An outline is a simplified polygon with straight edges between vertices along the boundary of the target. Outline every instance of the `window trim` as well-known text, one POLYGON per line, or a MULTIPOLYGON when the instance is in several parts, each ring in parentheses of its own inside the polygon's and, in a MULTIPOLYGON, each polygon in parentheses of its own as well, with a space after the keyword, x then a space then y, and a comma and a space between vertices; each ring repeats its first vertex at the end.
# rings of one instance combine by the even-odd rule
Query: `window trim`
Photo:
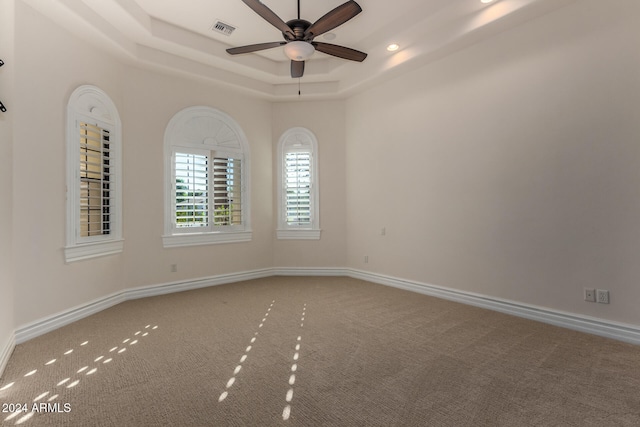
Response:
POLYGON ((91 85, 82 85, 75 89, 70 97, 67 105, 66 164, 67 205, 66 224, 66 245, 63 249, 66 263, 119 253, 123 251, 124 243, 122 236, 122 162, 121 150, 122 142, 121 122, 116 106, 107 94, 98 87, 91 85), (80 160, 79 148, 80 140, 79 125, 80 121, 93 124, 110 131, 110 174, 113 179, 109 190, 114 192, 112 200, 114 205, 110 207, 110 231, 109 235, 89 236, 80 236, 80 160))
POLYGON ((219 110, 206 106, 186 107, 174 115, 167 125, 164 137, 165 177, 164 190, 165 196, 163 248, 244 242, 252 241, 252 233, 250 219, 250 154, 248 141, 242 129, 233 118, 219 110), (174 152, 182 150, 205 150, 211 152, 211 159, 217 156, 231 157, 241 160, 241 225, 218 226, 212 225, 207 231, 188 230, 182 231, 174 227, 174 170, 174 152))
POLYGON ((308 129, 303 127, 294 127, 284 132, 278 141, 277 160, 277 224, 276 235, 277 239, 288 240, 319 240, 321 235, 319 212, 319 186, 317 161, 318 155, 318 145, 316 135, 308 129), (308 146, 310 153, 311 183, 310 200, 311 222, 310 226, 291 225, 286 223, 286 213, 284 193, 284 178, 285 156, 287 153, 297 151, 299 152, 304 150, 297 148, 287 147, 300 140, 303 141, 304 147, 308 146))

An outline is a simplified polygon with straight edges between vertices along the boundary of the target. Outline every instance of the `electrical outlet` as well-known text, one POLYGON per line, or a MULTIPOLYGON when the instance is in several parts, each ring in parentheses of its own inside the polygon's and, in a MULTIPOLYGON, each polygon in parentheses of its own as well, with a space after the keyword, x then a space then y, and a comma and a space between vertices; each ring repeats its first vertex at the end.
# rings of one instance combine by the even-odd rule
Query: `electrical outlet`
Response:
POLYGON ((170 268, 171 272, 177 272, 177 264, 171 264, 170 268))
POLYGON ((364 263, 368 263, 369 262, 369 258, 368 255, 365 255, 364 258, 364 263))
POLYGON ((609 304, 609 291, 607 290, 602 290, 598 289, 597 292, 597 301, 598 303, 609 304))
POLYGON ((596 293, 595 289, 592 289, 584 288, 584 300, 590 302, 596 302, 596 293))

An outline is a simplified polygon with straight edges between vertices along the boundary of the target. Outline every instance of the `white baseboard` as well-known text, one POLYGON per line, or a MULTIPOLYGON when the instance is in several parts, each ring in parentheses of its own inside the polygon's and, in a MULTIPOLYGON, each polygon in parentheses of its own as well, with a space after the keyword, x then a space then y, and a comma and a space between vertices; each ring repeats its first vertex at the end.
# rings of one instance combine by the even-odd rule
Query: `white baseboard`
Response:
POLYGON ((44 318, 21 327, 16 330, 15 337, 16 344, 20 344, 31 339, 101 311, 127 300, 124 292, 118 292, 110 295, 64 311, 55 315, 44 318))
POLYGON ((0 378, 2 377, 5 368, 14 349, 16 344, 15 341, 15 334, 12 333, 9 337, 8 341, 6 342, 4 346, 0 347, 0 378))
POLYGON ((632 325, 608 321, 600 319, 519 303, 512 301, 489 297, 484 295, 442 287, 354 269, 348 269, 347 276, 375 283, 411 291, 422 294, 462 303, 537 321, 562 327, 630 343, 640 345, 640 327, 632 325))
POLYGON ((214 276, 196 279, 128 289, 90 302, 70 309, 52 316, 47 317, 18 328, 15 334, 15 342, 19 344, 46 333, 106 309, 125 301, 206 287, 272 276, 272 269, 257 270, 214 276))
POLYGON ((180 281, 135 288, 130 289, 124 292, 126 300, 130 300, 178 292, 225 284, 233 283, 241 281, 250 280, 273 276, 272 268, 267 269, 253 270, 249 271, 212 276, 203 278, 184 281, 180 281))
POLYGON ((142 287, 133 288, 101 298, 18 328, 7 346, 0 349, 0 368, 7 360, 15 344, 20 344, 30 339, 91 315, 124 301, 224 284, 273 276, 346 276, 363 280, 488 309, 588 333, 640 345, 640 327, 592 318, 485 296, 468 292, 456 290, 355 269, 341 268, 310 268, 282 267, 261 269, 142 287))
POLYGON ((293 267, 278 267, 272 269, 272 275, 277 276, 326 276, 324 277, 333 276, 348 276, 348 270, 343 268, 336 268, 314 267, 307 268, 293 267))

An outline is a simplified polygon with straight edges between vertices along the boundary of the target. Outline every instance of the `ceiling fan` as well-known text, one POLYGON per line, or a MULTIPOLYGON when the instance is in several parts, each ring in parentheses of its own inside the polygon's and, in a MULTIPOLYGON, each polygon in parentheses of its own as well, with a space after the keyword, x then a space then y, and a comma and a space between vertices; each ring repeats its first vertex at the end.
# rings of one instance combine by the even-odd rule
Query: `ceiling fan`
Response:
POLYGON ((282 32, 285 41, 261 43, 227 49, 228 53, 232 55, 248 53, 284 46, 285 53, 291 60, 291 77, 295 78, 302 77, 304 73, 305 62, 316 50, 339 58, 361 62, 367 57, 366 53, 342 46, 314 41, 314 38, 331 30, 341 25, 354 17, 362 11, 361 7, 353 0, 348 1, 332 10, 320 18, 314 24, 300 18, 300 0, 298 0, 298 18, 285 22, 259 0, 241 0, 259 15, 282 32))

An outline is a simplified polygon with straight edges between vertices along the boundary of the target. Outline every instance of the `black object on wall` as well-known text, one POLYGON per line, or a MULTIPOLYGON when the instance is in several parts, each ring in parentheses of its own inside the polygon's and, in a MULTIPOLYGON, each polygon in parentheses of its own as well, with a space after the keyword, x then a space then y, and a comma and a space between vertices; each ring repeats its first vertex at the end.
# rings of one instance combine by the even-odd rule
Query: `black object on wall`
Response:
MULTIPOLYGON (((7 111, 5 106, 3 105, 1 101, 0 102, 0 110, 1 112, 5 112, 7 111)), ((0 67, 4 65, 4 62, 1 58, 0 61, 0 67)))

